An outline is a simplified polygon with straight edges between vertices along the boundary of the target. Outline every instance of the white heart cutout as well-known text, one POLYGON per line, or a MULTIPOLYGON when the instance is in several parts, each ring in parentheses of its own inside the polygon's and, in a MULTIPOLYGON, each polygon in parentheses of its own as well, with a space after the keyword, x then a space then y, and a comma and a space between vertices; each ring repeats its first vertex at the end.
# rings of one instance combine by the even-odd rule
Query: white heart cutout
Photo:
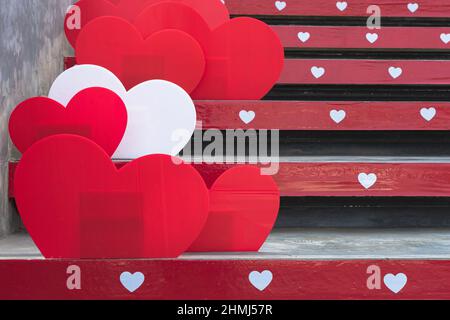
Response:
POLYGON ((419 4, 417 3, 408 3, 407 7, 408 9, 411 13, 415 13, 419 8, 419 4))
POLYGON ((338 2, 336 3, 336 7, 341 11, 345 11, 347 9, 348 5, 348 3, 344 1, 340 2, 338 2))
POLYGON ((260 291, 263 291, 272 283, 273 279, 273 275, 271 271, 266 270, 262 272, 254 271, 250 273, 249 278, 250 283, 257 289, 260 291))
POLYGON ((378 40, 378 36, 379 37, 377 33, 367 33, 366 36, 367 41, 371 43, 372 44, 374 43, 378 40))
POLYGON ((73 97, 79 92, 85 89, 93 87, 100 87, 109 89, 122 97, 126 94, 127 91, 121 81, 111 72, 107 69, 96 65, 78 65, 66 70, 57 77, 53 83, 49 91, 48 97, 66 106, 73 97))
POLYGON ((342 122, 346 117, 346 112, 343 110, 333 110, 331 111, 330 112, 330 116, 333 121, 338 124, 342 122))
POLYGON ((358 176, 358 180, 361 185, 366 189, 369 189, 374 186, 377 181, 377 175, 373 173, 368 174, 364 173, 360 173, 358 176))
POLYGON ((275 7, 280 11, 284 10, 287 7, 287 3, 283 1, 276 1, 275 3, 275 7))
POLYGON ((391 67, 388 69, 390 76, 394 79, 396 79, 401 76, 403 72, 402 68, 398 67, 391 67))
POLYGON ((49 97, 65 105, 82 89, 89 87, 105 87, 117 93, 123 100, 127 108, 128 116, 128 122, 125 134, 123 139, 113 156, 114 159, 133 159, 152 154, 165 154, 175 156, 188 144, 196 128, 196 111, 194 103, 188 94, 180 87, 170 82, 162 80, 150 80, 138 85, 127 92, 115 75, 101 67, 89 65, 78 65, 67 70, 55 80, 49 93, 49 97))
POLYGON ((431 108, 422 108, 420 111, 421 116, 427 121, 430 121, 434 119, 437 113, 437 110, 433 107, 429 107, 431 108))
POLYGON ((250 111, 242 110, 239 114, 240 118, 244 123, 248 125, 249 124, 256 118, 256 114, 254 111, 250 111))
POLYGON ((396 275, 390 274, 386 274, 384 277, 384 283, 389 290, 396 294, 400 292, 406 285, 408 280, 407 276, 403 273, 400 273, 396 275))
POLYGON ((442 33, 440 36, 441 41, 446 44, 448 44, 450 41, 450 33, 442 33))
POLYGON ((322 67, 317 67, 315 66, 311 68, 311 72, 313 76, 317 79, 321 78, 325 73, 326 72, 324 68, 322 67))
POLYGON ((125 272, 120 275, 120 281, 123 286, 131 293, 135 292, 136 291, 144 284, 145 280, 145 276, 141 272, 137 272, 133 274, 129 272, 125 272))
POLYGON ((299 32, 298 35, 299 40, 304 43, 308 41, 309 40, 311 35, 310 34, 309 32, 299 32))

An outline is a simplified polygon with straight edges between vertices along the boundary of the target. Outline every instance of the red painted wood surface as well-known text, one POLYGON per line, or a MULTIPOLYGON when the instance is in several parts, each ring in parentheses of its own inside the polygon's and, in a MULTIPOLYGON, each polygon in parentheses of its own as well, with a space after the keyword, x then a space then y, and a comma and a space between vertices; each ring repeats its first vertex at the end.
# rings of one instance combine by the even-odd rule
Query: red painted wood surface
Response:
POLYGON ((66 70, 76 65, 76 58, 71 56, 67 57, 64 57, 64 69, 66 70))
MULTIPOLYGON (((450 75, 447 71, 450 67, 450 61, 440 60, 436 61, 404 60, 364 60, 360 59, 348 60, 306 59, 287 59, 280 79, 278 84, 390 84, 394 85, 403 84, 450 84, 450 75), (390 67, 402 68, 402 74, 394 79, 389 72, 390 67), (318 78, 313 75, 312 68, 325 68, 325 73, 318 78)), ((65 59, 65 65, 66 69, 75 65, 75 61, 70 57, 65 59)))
POLYGON ((381 15, 385 17, 448 17, 450 10, 450 0, 401 0, 397 1, 389 0, 349 0, 345 1, 331 0, 280 0, 287 5, 279 7, 281 10, 277 9, 276 4, 277 0, 226 0, 226 4, 229 10, 232 15, 286 15, 309 16, 369 16, 366 9, 371 5, 378 5, 381 9, 381 15), (408 8, 409 3, 415 3, 419 4, 418 8, 412 13, 408 8), (342 11, 338 9, 337 2, 347 2, 347 8, 342 11))
POLYGON ((184 261, 180 260, 152 261, 130 261, 79 261, 24 260, 20 261, 0 261, 0 299, 107 299, 204 300, 256 300, 289 299, 295 300, 308 299, 450 299, 450 261, 286 261, 277 260, 247 261, 184 261), (124 272, 143 272, 146 281, 136 292, 130 293, 120 284, 119 277, 124 272), (262 292, 253 287, 248 280, 250 272, 269 270, 273 275, 273 282, 262 292), (396 295, 383 284, 383 276, 389 273, 393 274, 404 273, 408 280, 405 287, 396 295), (68 290, 66 284, 68 277, 67 268, 74 265, 80 267, 82 290, 68 290), (367 286, 367 268, 372 265, 377 265, 381 270, 381 289, 369 290, 367 286))
POLYGON ((309 130, 450 130, 450 103, 443 102, 344 102, 264 101, 197 101, 196 104, 198 116, 198 120, 202 122, 202 129, 233 129, 237 128, 250 129, 309 130), (240 116, 241 111, 255 113, 254 120, 248 124, 244 123, 240 116), (341 120, 339 112, 345 112, 345 117, 341 120), (429 108, 434 108, 436 116, 429 120, 434 111, 429 108), (333 110, 338 113, 333 115, 333 110))
POLYGON ((381 48, 398 49, 450 49, 450 28, 418 27, 383 27, 379 30, 370 30, 366 27, 342 26, 298 26, 291 25, 287 26, 272 26, 273 30, 277 33, 285 48, 364 48, 377 49, 381 48))
POLYGON ((284 84, 393 84, 450 84, 450 75, 448 71, 450 67, 450 61, 429 61, 407 60, 339 60, 299 59, 291 59, 285 61, 285 67, 279 83, 284 84), (321 77, 317 78, 313 76, 312 67, 320 68, 324 68, 325 72, 321 77), (389 72, 390 67, 402 69, 402 74, 394 79, 389 72))
MULTIPOLYGON (((341 197, 364 196, 383 196, 387 197, 396 196, 412 197, 416 196, 431 197, 450 197, 450 163, 310 163, 281 162, 279 166, 279 171, 274 178, 280 189, 282 196, 337 196, 341 197), (359 177, 361 173, 377 175, 377 182, 367 190, 360 182, 359 177)), ((199 164, 195 166, 203 176, 209 187, 222 173, 233 165, 199 164)), ((12 163, 10 167, 10 197, 14 197, 13 181, 16 164, 12 163)), ((120 166, 125 164, 120 162, 116 164, 120 166)))

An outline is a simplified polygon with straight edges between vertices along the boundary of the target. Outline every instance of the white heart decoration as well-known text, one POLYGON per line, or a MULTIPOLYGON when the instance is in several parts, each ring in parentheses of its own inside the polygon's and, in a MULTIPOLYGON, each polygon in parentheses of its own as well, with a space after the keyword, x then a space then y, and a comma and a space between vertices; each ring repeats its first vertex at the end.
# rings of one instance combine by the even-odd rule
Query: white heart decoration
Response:
POLYGON ((195 106, 189 95, 180 87, 173 83, 162 80, 152 80, 140 84, 129 91, 124 97, 124 101, 128 111, 128 124, 122 141, 113 157, 117 159, 133 159, 152 154, 165 154, 175 156, 188 144, 196 128, 196 111, 195 106))
POLYGON ((145 280, 145 276, 141 272, 137 272, 133 274, 129 272, 125 272, 120 275, 120 281, 123 286, 130 292, 132 293, 138 290, 143 284, 145 280))
POLYGON ((343 110, 333 110, 330 112, 330 116, 333 121, 338 124, 342 122, 346 117, 346 112, 343 110))
POLYGON ((348 5, 348 3, 344 1, 342 2, 338 2, 336 3, 336 7, 341 11, 345 11, 348 5))
POLYGON ((254 271, 250 273, 249 278, 250 283, 257 289, 260 291, 263 291, 272 283, 273 279, 273 275, 271 271, 266 270, 262 272, 254 271))
POLYGON ((412 13, 415 13, 419 8, 419 4, 417 3, 409 3, 407 6, 408 10, 412 13))
POLYGON ((324 68, 322 67, 317 67, 315 66, 311 68, 311 72, 313 76, 317 79, 321 78, 325 73, 326 72, 324 68))
POLYGON ((79 92, 85 89, 93 87, 100 87, 109 89, 122 97, 126 94, 126 90, 121 81, 111 72, 105 68, 94 65, 78 65, 68 69, 62 73, 56 78, 51 87, 49 92, 48 97, 66 106, 73 97, 79 92))
POLYGON ((384 279, 384 283, 389 290, 396 294, 400 292, 406 285, 408 280, 406 275, 404 273, 400 273, 396 275, 390 274, 385 275, 384 279))
POLYGON ((298 35, 299 40, 304 43, 308 41, 310 38, 310 33, 308 32, 299 32, 298 35))
POLYGON ((280 11, 284 10, 287 7, 287 3, 283 1, 276 1, 275 3, 275 7, 280 11))
POLYGON ((377 175, 373 173, 368 174, 364 173, 360 173, 358 176, 358 180, 361 185, 366 189, 370 189, 373 185, 374 186, 377 181, 377 175))
POLYGON ((251 111, 241 110, 239 114, 241 120, 246 124, 250 124, 255 119, 256 115, 257 114, 253 111, 251 111))
POLYGON ((442 33, 440 36, 441 41, 446 44, 448 44, 450 41, 450 33, 446 34, 447 33, 442 33))
POLYGON ((379 36, 378 35, 377 33, 367 33, 366 35, 366 39, 372 44, 376 42, 377 41, 379 36))
POLYGON ((398 67, 390 67, 388 71, 389 71, 390 76, 394 79, 396 79, 401 76, 403 72, 402 68, 398 67))
POLYGON ((427 121, 429 121, 433 120, 437 113, 437 110, 433 107, 429 107, 431 108, 422 108, 420 112, 421 116, 427 121))
POLYGON ((127 92, 115 75, 100 67, 89 65, 81 65, 70 68, 57 78, 50 91, 49 97, 63 104, 68 101, 84 87, 104 87, 112 90, 122 97, 128 112, 128 123, 124 137, 112 158, 117 159, 133 159, 152 154, 165 154, 175 156, 186 146, 193 134, 196 127, 196 111, 194 103, 188 94, 180 87, 170 82, 162 80, 150 80, 138 85, 127 92))

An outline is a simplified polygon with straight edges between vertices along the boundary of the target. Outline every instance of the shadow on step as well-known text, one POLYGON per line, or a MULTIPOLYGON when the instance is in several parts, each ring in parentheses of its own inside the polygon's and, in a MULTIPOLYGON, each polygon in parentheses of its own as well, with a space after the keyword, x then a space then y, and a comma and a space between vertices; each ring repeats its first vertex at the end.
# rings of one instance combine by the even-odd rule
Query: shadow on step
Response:
POLYGON ((283 197, 281 201, 281 208, 279 218, 277 222, 277 227, 288 228, 294 227, 307 228, 431 228, 450 227, 450 198, 422 197, 319 197, 283 197))

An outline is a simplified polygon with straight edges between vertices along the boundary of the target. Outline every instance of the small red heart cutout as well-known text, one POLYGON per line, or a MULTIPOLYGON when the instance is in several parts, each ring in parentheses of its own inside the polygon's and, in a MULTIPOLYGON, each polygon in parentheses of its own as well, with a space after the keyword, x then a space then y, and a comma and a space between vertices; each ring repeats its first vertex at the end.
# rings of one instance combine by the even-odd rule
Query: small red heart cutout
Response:
POLYGON ((89 88, 81 91, 73 97, 66 107, 51 99, 44 97, 37 97, 26 100, 17 106, 12 113, 9 122, 9 130, 11 138, 16 147, 23 153, 37 141, 50 135, 63 134, 76 134, 91 139, 103 148, 108 155, 112 156, 118 147, 124 135, 127 124, 127 109, 121 98, 114 92, 104 88, 89 88))
MULTIPOLYGON (((86 24, 95 19, 102 16, 114 16, 123 18, 132 23, 137 16, 147 7, 151 5, 163 2, 167 2, 167 0, 80 0, 73 5, 72 9, 67 12, 65 20, 65 30, 66 36, 70 44, 74 47, 79 34, 86 24)), ((202 16, 211 28, 214 28, 229 20, 229 13, 225 5, 219 0, 170 0, 188 5, 202 16)))
POLYGON ((280 205, 280 193, 277 185, 271 176, 263 176, 260 169, 252 166, 240 166, 231 169, 222 174, 215 182, 210 190, 210 213, 205 227, 200 235, 188 251, 195 252, 235 252, 258 251, 264 243, 272 230, 277 218, 280 205))
POLYGON ((284 49, 276 33, 266 24, 258 20, 250 18, 238 18, 226 21, 216 28, 211 29, 202 16, 197 13, 194 9, 185 4, 173 2, 166 2, 147 7, 136 19, 134 23, 143 36, 147 37, 161 30, 172 29, 180 30, 189 34, 199 42, 205 54, 206 62, 205 74, 199 85, 192 94, 194 99, 203 100, 213 99, 218 100, 258 100, 264 97, 272 88, 280 77, 284 62, 284 49))
POLYGON ((14 184, 17 205, 25 226, 36 244, 46 258, 66 258, 75 259, 96 258, 174 258, 184 253, 198 236, 208 217, 209 201, 208 190, 201 176, 192 166, 185 164, 176 165, 171 156, 153 155, 140 158, 118 169, 103 150, 93 142, 83 137, 71 135, 58 135, 43 139, 32 146, 24 155, 17 168, 14 184))
POLYGON ((76 46, 76 59, 78 64, 93 64, 107 68, 117 76, 124 84, 127 89, 149 80, 157 79, 170 81, 180 86, 189 93, 196 88, 203 76, 205 69, 205 60, 202 48, 192 36, 180 30, 163 30, 153 34, 144 39, 137 29, 130 23, 122 18, 112 17, 102 17, 94 20, 86 25, 79 34, 76 46))

